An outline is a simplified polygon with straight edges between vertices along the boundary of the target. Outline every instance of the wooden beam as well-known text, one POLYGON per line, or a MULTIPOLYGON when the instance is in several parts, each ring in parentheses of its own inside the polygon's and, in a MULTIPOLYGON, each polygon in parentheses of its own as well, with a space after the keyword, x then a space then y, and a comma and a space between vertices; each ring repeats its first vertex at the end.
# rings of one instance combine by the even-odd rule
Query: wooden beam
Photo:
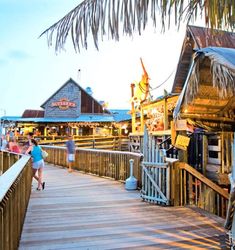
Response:
POLYGON ((217 114, 220 110, 219 108, 215 109, 217 108, 212 109, 205 107, 199 107, 195 105, 196 106, 190 105, 189 105, 182 111, 185 112, 187 115, 187 113, 190 114, 217 114))
POLYGON ((175 96, 167 97, 164 99, 155 101, 149 104, 150 103, 146 104, 143 104, 142 106, 143 110, 148 110, 148 109, 157 107, 161 105, 164 105, 164 101, 166 98, 167 104, 170 103, 174 102, 176 103, 178 99, 178 95, 175 96))
POLYGON ((210 98, 206 98, 206 96, 200 93, 199 92, 196 96, 197 99, 201 99, 214 100, 216 101, 220 98, 218 96, 214 96, 210 95, 212 96, 206 95, 210 98))
POLYGON ((143 109, 141 106, 140 115, 140 119, 141 127, 140 132, 144 132, 144 114, 143 109))
POLYGON ((202 106, 214 108, 214 106, 218 106, 215 108, 219 107, 223 107, 227 105, 229 101, 229 99, 226 99, 220 100, 217 98, 218 99, 213 99, 199 98, 195 98, 193 101, 193 105, 200 106, 202 106))
POLYGON ((204 120, 217 121, 228 122, 235 123, 235 120, 230 118, 224 117, 222 117, 209 115, 202 114, 204 115, 194 114, 190 114, 182 113, 181 116, 182 119, 186 118, 190 118, 195 119, 204 120))
POLYGON ((160 131, 155 131, 151 133, 152 135, 156 136, 167 135, 171 135, 171 130, 164 130, 160 131))
MULTIPOLYGON (((165 130, 169 129, 168 118, 168 110, 167 99, 165 96, 164 101, 164 130, 165 130)), ((164 94, 167 95, 167 93, 164 94)))

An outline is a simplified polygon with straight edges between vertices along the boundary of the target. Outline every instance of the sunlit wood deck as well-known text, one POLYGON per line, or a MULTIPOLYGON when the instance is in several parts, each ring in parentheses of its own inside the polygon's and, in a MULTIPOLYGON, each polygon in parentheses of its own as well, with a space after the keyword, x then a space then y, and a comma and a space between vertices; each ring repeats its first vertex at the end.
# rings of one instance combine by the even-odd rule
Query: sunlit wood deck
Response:
POLYGON ((87 249, 172 249, 226 249, 227 236, 225 231, 222 226, 223 220, 212 215, 208 217, 191 208, 179 207, 162 207, 145 203, 141 201, 138 191, 126 191, 122 183, 77 172, 70 174, 64 169, 48 165, 45 168, 44 175, 46 183, 46 189, 40 192, 36 191, 36 182, 34 184, 22 234, 19 250, 34 249, 87 249))

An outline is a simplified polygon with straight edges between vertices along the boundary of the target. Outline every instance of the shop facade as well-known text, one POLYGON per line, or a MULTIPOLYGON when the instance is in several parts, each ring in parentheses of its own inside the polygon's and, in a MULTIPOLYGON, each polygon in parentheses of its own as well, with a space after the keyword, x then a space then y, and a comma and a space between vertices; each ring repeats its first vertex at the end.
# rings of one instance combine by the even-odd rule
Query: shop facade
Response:
POLYGON ((131 121, 131 115, 129 114, 129 110, 108 110, 89 93, 78 84, 71 78, 66 82, 51 96, 41 105, 42 110, 32 110, 26 109, 21 117, 17 117, 5 116, 1 118, 2 127, 4 127, 6 131, 13 130, 18 135, 26 135, 30 132, 32 132, 37 136, 65 136, 69 134, 80 136, 87 136, 94 135, 101 136, 127 134, 129 133, 128 128, 131 121))

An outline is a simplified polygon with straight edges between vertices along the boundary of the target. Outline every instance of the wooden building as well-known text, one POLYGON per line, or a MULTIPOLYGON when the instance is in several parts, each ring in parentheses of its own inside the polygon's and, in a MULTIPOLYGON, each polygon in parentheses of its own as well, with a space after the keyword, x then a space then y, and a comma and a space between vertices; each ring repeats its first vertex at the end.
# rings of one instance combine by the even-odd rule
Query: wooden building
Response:
MULTIPOLYGON (((154 136, 158 144, 164 141, 171 136, 171 124, 173 120, 173 112, 177 102, 178 98, 178 94, 167 94, 164 96, 162 96, 153 101, 146 102, 141 105, 139 110, 134 110, 135 114, 134 123, 132 120, 132 132, 129 136, 130 140, 130 144, 132 151, 137 152, 143 151, 143 142, 144 132, 146 128, 153 138, 154 136)), ((132 118, 133 120, 133 113, 132 118)))
POLYGON ((135 118, 140 127, 139 131, 132 133, 133 150, 141 150, 141 144, 145 124, 150 133, 155 139, 160 147, 166 148, 168 157, 176 154, 180 161, 186 162, 207 176, 214 181, 222 185, 228 185, 228 180, 227 175, 231 170, 232 155, 231 152, 231 145, 235 128, 235 101, 234 97, 235 87, 235 33, 220 31, 212 31, 207 28, 188 26, 186 30, 186 34, 183 43, 171 94, 158 99, 153 102, 144 102, 139 109, 140 119, 135 118), (171 105, 166 104, 170 101, 171 105), (139 143, 140 147, 135 146, 139 143), (158 124, 157 128, 154 124, 158 124), (173 153, 172 150, 177 151, 173 153), (151 114, 154 113, 155 117, 151 114))
POLYGON ((234 94, 235 90, 235 33, 220 31, 212 31, 206 28, 188 26, 183 44, 182 49, 172 90, 172 92, 180 94, 174 113, 174 119, 176 123, 184 122, 186 126, 191 128, 191 132, 183 131, 177 133, 182 134, 190 139, 189 145, 184 152, 181 160, 184 160, 211 179, 222 185, 228 185, 228 180, 227 175, 231 170, 232 159, 231 150, 231 145, 235 128, 235 122, 234 118, 235 104, 234 94))
POLYGON ((83 88, 72 79, 69 79, 51 96, 41 105, 42 110, 25 110, 22 117, 1 117, 2 124, 9 127, 8 124, 11 123, 11 127, 15 127, 19 130, 17 131, 26 134, 29 132, 33 132, 39 136, 44 136, 53 135, 64 136, 68 134, 85 136, 90 135, 118 135, 124 133, 128 134, 130 126, 129 127, 131 117, 128 110, 124 110, 116 109, 112 111, 107 109, 83 88))

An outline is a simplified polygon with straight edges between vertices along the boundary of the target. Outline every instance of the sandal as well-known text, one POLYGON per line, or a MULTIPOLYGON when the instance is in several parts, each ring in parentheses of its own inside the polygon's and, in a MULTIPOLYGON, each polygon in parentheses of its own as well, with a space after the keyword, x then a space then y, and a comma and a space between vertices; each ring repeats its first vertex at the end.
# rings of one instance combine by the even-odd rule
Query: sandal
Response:
POLYGON ((41 191, 41 189, 39 188, 35 189, 38 191, 41 191))

